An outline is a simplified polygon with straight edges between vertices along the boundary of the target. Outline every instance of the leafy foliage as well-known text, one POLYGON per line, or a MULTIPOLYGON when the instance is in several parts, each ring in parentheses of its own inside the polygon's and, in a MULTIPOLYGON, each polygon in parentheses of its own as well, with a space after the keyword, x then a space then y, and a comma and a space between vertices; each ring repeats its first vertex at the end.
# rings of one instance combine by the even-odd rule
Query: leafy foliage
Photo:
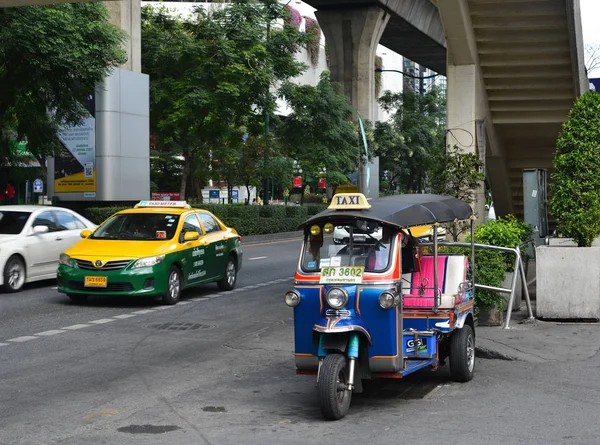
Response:
MULTIPOLYGON (((476 227, 475 232, 476 242, 495 246, 513 248, 531 239, 532 233, 532 228, 527 224, 517 220, 515 216, 511 214, 504 217, 500 217, 496 220, 490 220, 483 224, 476 227)), ((509 272, 513 272, 515 257, 512 253, 503 253, 504 261, 504 271, 509 272)))
POLYGON ((107 21, 108 13, 103 3, 76 3, 41 7, 0 8, 0 162, 10 160, 14 155, 9 149, 10 140, 28 140, 27 149, 44 165, 45 158, 62 147, 56 134, 62 124, 77 124, 87 113, 82 105, 98 84, 115 67, 127 61, 121 44, 125 36, 124 32, 107 21))
POLYGON ((235 153, 240 150, 244 135, 255 136, 265 133, 264 125, 276 108, 276 97, 270 92, 276 85, 300 74, 305 66, 294 59, 293 53, 296 46, 307 42, 309 38, 290 25, 275 30, 270 24, 285 17, 284 6, 275 0, 262 1, 242 0, 224 8, 206 10, 197 7, 193 17, 183 19, 171 16, 165 8, 144 7, 142 13, 142 64, 144 72, 150 74, 151 120, 151 132, 156 138, 158 147, 184 159, 180 191, 184 196, 189 189, 188 178, 198 175, 208 178, 211 160, 217 160, 219 169, 232 184, 238 179, 235 175, 243 159, 235 153))
POLYGON ((293 112, 283 120, 277 131, 284 151, 292 158, 298 161, 305 173, 313 177, 318 177, 323 168, 327 169, 326 179, 329 185, 334 186, 350 182, 345 173, 356 171, 358 155, 358 130, 350 120, 353 110, 347 98, 339 93, 340 85, 332 82, 328 72, 323 72, 317 86, 299 85, 288 82, 282 86, 280 93, 288 102, 293 112))
POLYGON ((579 247, 589 247, 600 232, 600 93, 588 92, 575 102, 567 120, 563 125, 557 143, 551 187, 550 211, 556 218, 558 231, 567 237, 573 238, 579 247))
POLYGON ((386 193, 391 193, 393 184, 398 185, 402 193, 421 192, 427 187, 435 160, 443 150, 444 144, 445 118, 445 99, 438 89, 434 88, 424 94, 416 94, 410 91, 396 94, 386 91, 379 100, 382 107, 385 111, 392 113, 390 120, 386 122, 377 122, 374 129, 375 149, 375 155, 379 157, 380 171, 384 172, 388 186, 386 193))
POLYGON ((319 66, 318 65, 320 49, 321 29, 317 21, 309 17, 304 17, 305 21, 305 28, 306 32, 311 36, 311 39, 307 46, 307 50, 309 58, 313 67, 319 66))
POLYGON ((302 22, 302 17, 300 13, 292 6, 288 4, 287 3, 285 7, 288 14, 285 18, 284 21, 285 23, 295 27, 296 27, 298 30, 302 22))
MULTIPOLYGON (((434 193, 452 196, 471 204, 475 202, 475 192, 480 187, 484 178, 483 165, 477 154, 464 152, 456 146, 448 148, 446 152, 438 155, 431 180, 432 190, 434 193)), ((458 240, 459 236, 467 231, 469 227, 469 222, 457 222, 445 225, 447 232, 451 234, 454 241, 458 240)))

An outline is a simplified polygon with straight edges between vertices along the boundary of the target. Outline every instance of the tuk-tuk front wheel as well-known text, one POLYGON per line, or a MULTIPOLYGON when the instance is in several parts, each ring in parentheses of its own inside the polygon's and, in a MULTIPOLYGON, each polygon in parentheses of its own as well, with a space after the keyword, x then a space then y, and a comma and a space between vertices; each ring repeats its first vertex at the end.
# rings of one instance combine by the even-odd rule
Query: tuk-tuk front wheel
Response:
POLYGON ((328 420, 338 420, 344 417, 348 412, 351 400, 352 391, 347 389, 347 386, 349 374, 346 357, 338 352, 325 356, 321 368, 319 377, 318 388, 321 410, 324 417, 328 420))
POLYGON ((475 339, 473 331, 470 325, 466 324, 461 329, 457 329, 452 335, 450 341, 450 369, 453 380, 460 382, 465 382, 469 381, 473 378, 475 362, 475 339))

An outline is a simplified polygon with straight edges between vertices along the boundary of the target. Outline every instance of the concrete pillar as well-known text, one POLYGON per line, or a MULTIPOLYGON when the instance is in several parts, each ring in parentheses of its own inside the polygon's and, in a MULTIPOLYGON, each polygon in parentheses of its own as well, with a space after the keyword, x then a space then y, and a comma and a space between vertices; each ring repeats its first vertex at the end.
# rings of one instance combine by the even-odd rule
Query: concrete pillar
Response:
MULTIPOLYGON (((485 98, 481 97, 481 91, 477 84, 479 68, 473 64, 463 65, 448 64, 447 73, 447 122, 446 145, 451 147, 457 145, 463 152, 479 154, 479 150, 487 145, 482 141, 478 141, 477 134, 477 121, 484 118, 481 111, 486 104, 482 103, 485 98)), ((483 185, 476 193, 476 200, 473 205, 475 213, 481 222, 483 221, 485 198, 485 193, 483 185)), ((485 162, 485 153, 482 153, 481 159, 485 162)))
MULTIPOLYGON (((364 8, 316 11, 316 16, 323 31, 330 51, 330 66, 332 80, 342 84, 344 93, 349 98, 354 110, 360 113, 363 120, 376 121, 375 68, 375 59, 377 46, 389 19, 390 15, 379 7, 373 6, 364 8)), ((379 193, 379 163, 377 158, 370 164, 370 175, 368 175, 366 166, 361 169, 359 190, 369 197, 377 197, 379 193), (370 176, 368 184, 366 176, 370 176)))
POLYGON ((110 22, 120 27, 126 32, 129 37, 124 43, 128 60, 121 68, 141 74, 141 0, 121 0, 119 1, 109 1, 105 3, 110 13, 110 22))

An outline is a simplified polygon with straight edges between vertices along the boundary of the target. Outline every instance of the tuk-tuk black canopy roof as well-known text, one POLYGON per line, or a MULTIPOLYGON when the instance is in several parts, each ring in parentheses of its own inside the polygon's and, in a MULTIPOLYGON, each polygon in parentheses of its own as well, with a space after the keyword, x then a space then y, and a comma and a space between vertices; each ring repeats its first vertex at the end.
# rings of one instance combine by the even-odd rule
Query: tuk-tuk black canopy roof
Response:
POLYGON ((305 227, 316 223, 349 221, 361 219, 375 221, 392 226, 403 228, 451 222, 455 220, 465 220, 470 218, 473 213, 470 205, 459 199, 447 196, 428 194, 404 194, 372 199, 368 201, 372 208, 360 210, 334 210, 328 209, 308 219, 299 228, 305 227))

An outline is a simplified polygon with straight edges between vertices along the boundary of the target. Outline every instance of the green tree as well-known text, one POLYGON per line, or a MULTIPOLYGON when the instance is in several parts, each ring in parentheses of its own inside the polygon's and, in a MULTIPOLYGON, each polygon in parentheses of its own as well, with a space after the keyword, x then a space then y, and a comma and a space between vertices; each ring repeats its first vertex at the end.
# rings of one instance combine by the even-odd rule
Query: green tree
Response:
POLYGON ((237 181, 236 151, 240 146, 243 128, 251 137, 265 133, 265 127, 276 108, 276 97, 271 91, 280 83, 299 75, 306 66, 294 60, 294 49, 308 39, 291 24, 278 28, 270 26, 287 15, 282 4, 274 0, 263 1, 243 0, 221 8, 206 10, 197 7, 192 18, 179 18, 171 16, 167 10, 145 6, 142 12, 142 66, 151 77, 151 130, 160 145, 185 159, 181 180, 181 193, 185 196, 188 179, 193 168, 201 170, 207 169, 213 159, 218 160, 229 181, 237 181))
POLYGON ((282 86, 280 94, 287 102, 292 111, 281 123, 277 130, 283 149, 290 157, 299 162, 305 174, 317 178, 320 172, 326 169, 326 180, 330 186, 349 183, 348 174, 357 170, 359 155, 363 151, 359 148, 358 129, 351 121, 353 110, 347 98, 340 94, 340 85, 331 81, 329 72, 323 72, 317 87, 288 83, 282 86))
POLYGON ((437 156, 443 151, 444 145, 445 123, 445 99, 438 88, 434 88, 424 94, 420 94, 409 91, 401 93, 392 93, 387 90, 379 100, 383 109, 392 114, 389 121, 376 123, 374 132, 375 146, 375 155, 379 157, 380 171, 386 173, 387 193, 391 192, 391 188, 394 183, 399 184, 402 191, 407 192, 423 191, 426 187, 437 156))
POLYGON ((62 125, 78 124, 87 113, 83 103, 112 69, 126 61, 125 51, 122 47, 124 32, 107 21, 108 15, 106 7, 101 3, 76 3, 41 7, 0 8, 0 163, 10 161, 13 155, 9 147, 12 140, 27 140, 29 150, 44 167, 46 158, 62 147, 56 134, 62 125))
MULTIPOLYGON (((463 152, 457 145, 448 148, 446 152, 439 154, 436 158, 431 177, 431 188, 434 193, 451 196, 455 197, 464 201, 469 204, 474 204, 476 197, 476 191, 480 188, 485 177, 483 170, 483 164, 476 153, 463 152)), ((459 236, 467 231, 471 225, 467 222, 459 222, 449 224, 445 226, 446 230, 450 233, 454 241, 458 241, 459 236)))
POLYGON ((600 232, 600 93, 588 92, 575 102, 567 120, 563 125, 557 143, 551 187, 550 210, 557 221, 557 228, 560 233, 573 239, 579 247, 589 247, 600 232))

